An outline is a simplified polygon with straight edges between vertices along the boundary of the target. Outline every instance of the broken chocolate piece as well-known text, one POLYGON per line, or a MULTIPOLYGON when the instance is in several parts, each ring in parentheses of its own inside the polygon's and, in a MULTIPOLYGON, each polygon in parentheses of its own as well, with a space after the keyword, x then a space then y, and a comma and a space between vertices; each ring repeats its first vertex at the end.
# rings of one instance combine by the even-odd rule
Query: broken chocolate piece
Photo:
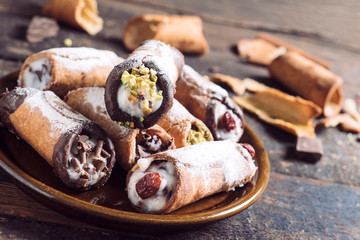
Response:
POLYGON ((322 142, 320 139, 308 137, 301 136, 297 138, 296 149, 296 155, 302 159, 306 160, 307 161, 314 162, 320 160, 323 154, 323 147, 322 142))
POLYGON ((43 41, 44 39, 57 36, 59 30, 59 26, 56 20, 55 19, 39 16, 34 16, 31 21, 29 25, 27 30, 26 37, 27 41, 34 43, 43 41))

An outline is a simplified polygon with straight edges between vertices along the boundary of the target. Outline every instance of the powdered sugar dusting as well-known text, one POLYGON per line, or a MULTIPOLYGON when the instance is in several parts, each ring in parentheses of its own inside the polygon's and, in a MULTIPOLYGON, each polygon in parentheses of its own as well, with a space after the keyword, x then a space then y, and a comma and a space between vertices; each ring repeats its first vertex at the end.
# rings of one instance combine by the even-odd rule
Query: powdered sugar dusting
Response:
POLYGON ((172 47, 158 41, 147 41, 146 44, 141 46, 134 51, 129 57, 129 59, 142 59, 142 61, 146 66, 146 62, 151 63, 157 66, 161 67, 158 73, 159 76, 166 74, 170 79, 176 81, 178 77, 179 73, 176 65, 174 62, 177 57, 176 52, 172 47))
POLYGON ((54 48, 42 51, 44 52, 48 52, 52 58, 64 64, 69 70, 78 71, 88 72, 95 67, 100 66, 114 66, 120 63, 123 60, 117 56, 114 52, 106 50, 100 50, 92 48, 82 47, 75 47, 71 48, 67 47, 68 48, 54 48))
POLYGON ((198 87, 198 91, 203 90, 203 95, 215 94, 220 95, 223 97, 227 97, 229 96, 227 91, 221 87, 207 79, 202 76, 191 67, 190 66, 185 64, 183 68, 183 74, 182 78, 184 78, 183 81, 186 81, 186 79, 192 79, 194 80, 189 82, 195 83, 198 87))
POLYGON ((92 106, 93 108, 93 112, 106 112, 105 99, 104 101, 105 89, 102 87, 91 87, 87 88, 80 89, 78 90, 80 91, 84 90, 84 95, 82 99, 84 102, 84 104, 88 104, 92 106))
POLYGON ((36 91, 36 93, 30 96, 25 99, 24 104, 28 104, 32 110, 32 111, 36 111, 40 110, 43 116, 48 119, 51 125, 51 129, 50 136, 55 136, 66 132, 79 126, 79 123, 89 120, 80 114, 76 112, 67 105, 58 97, 54 93, 50 91, 36 91))
MULTIPOLYGON (((235 183, 242 185, 245 178, 250 175, 253 176, 257 168, 251 158, 251 156, 245 148, 240 145, 229 140, 222 141, 214 141, 204 142, 189 146, 185 148, 181 148, 173 150, 166 151, 166 155, 177 160, 174 165, 191 170, 193 180, 200 176, 207 185, 211 177, 212 169, 217 168, 222 169, 221 171, 224 175, 224 180, 227 186, 231 186, 235 183), (220 152, 221 157, 218 156, 220 152)), ((152 160, 156 160, 160 158, 153 157, 157 154, 144 159, 139 159, 138 162, 141 166, 143 170, 152 160)))

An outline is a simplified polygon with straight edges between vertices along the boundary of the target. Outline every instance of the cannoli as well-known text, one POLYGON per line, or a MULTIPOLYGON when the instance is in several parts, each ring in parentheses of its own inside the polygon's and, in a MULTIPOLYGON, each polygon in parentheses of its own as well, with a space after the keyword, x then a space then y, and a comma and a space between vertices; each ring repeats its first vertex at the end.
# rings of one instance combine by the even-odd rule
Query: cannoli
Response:
POLYGON ((221 140, 230 139, 236 142, 238 142, 243 133, 244 123, 243 113, 239 106, 233 102, 229 96, 227 91, 202 76, 189 66, 185 65, 183 68, 183 72, 176 84, 177 89, 175 97, 191 114, 203 121, 210 130, 215 140, 221 140))
POLYGON ((42 91, 32 88, 16 88, 11 91, 4 93, 0 98, 0 120, 9 130, 17 134, 31 146, 51 165, 56 176, 68 187, 80 190, 86 190, 102 186, 106 182, 110 175, 115 161, 115 155, 113 143, 107 136, 105 132, 96 124, 73 110, 60 99, 52 91, 42 91))
POLYGON ((208 50, 208 44, 203 34, 203 26, 201 18, 196 16, 179 16, 171 15, 173 16, 159 15, 146 14, 133 17, 127 24, 123 33, 123 41, 126 48, 133 50, 140 45, 141 42, 148 39, 158 40, 171 45, 183 53, 196 54, 205 54, 208 50))
POLYGON ((295 52, 291 51, 276 58, 268 67, 271 74, 276 79, 291 90, 304 98, 313 102, 321 107, 323 111, 323 115, 326 117, 336 115, 341 109, 343 98, 341 87, 343 80, 322 66, 295 52))
POLYGON ((110 119, 105 107, 104 98, 104 88, 98 87, 89 87, 85 88, 81 88, 68 93, 65 98, 65 102, 70 106, 88 118, 94 121, 104 129, 112 141, 113 141, 118 163, 127 171, 131 169, 136 162, 141 157, 145 157, 151 154, 162 151, 175 148, 174 141, 173 139, 164 129, 157 125, 155 125, 147 129, 134 129, 120 125, 116 122, 110 119))
POLYGON ((81 48, 55 48, 42 51, 32 55, 27 58, 22 66, 18 81, 18 85, 21 87, 30 87, 42 90, 50 90, 52 91, 61 98, 65 96, 68 91, 81 87, 92 86, 104 86, 108 75, 115 65, 119 64, 123 60, 113 52, 104 50, 99 50, 91 48, 79 47, 81 48))
POLYGON ((159 41, 151 40, 147 40, 131 54, 128 58, 113 69, 107 79, 105 90, 105 104, 110 117, 117 122, 127 123, 132 123, 137 128, 147 128, 157 123, 161 118, 172 106, 175 89, 175 83, 181 73, 184 62, 184 58, 182 54, 174 48, 159 41))
POLYGON ((181 207, 213 194, 224 191, 230 191, 242 186, 251 180, 257 169, 253 161, 255 152, 251 145, 235 143, 229 140, 221 141, 205 142, 186 147, 155 154, 145 158, 139 159, 137 163, 127 175, 127 187, 128 197, 133 207, 138 211, 146 213, 159 214, 171 212, 181 207))
POLYGON ((58 20, 79 28, 84 30, 91 35, 94 35, 101 31, 103 27, 103 21, 98 15, 97 3, 96 0, 50 0, 44 7, 42 10, 42 14, 46 16, 54 18, 58 20))
POLYGON ((207 126, 201 121, 193 116, 190 112, 175 99, 172 107, 163 117, 158 123, 161 127, 165 129, 174 139, 176 148, 179 148, 207 141, 214 141, 211 133, 207 126))

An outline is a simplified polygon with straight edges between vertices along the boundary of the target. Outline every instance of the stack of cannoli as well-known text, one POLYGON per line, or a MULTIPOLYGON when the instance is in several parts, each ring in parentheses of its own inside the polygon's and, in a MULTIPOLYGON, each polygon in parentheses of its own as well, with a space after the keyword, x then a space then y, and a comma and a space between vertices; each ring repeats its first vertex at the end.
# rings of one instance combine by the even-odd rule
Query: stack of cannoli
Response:
POLYGON ((117 160, 122 167, 127 171, 131 169, 136 162, 141 157, 145 157, 154 153, 174 148, 174 140, 165 130, 158 125, 154 125, 151 127, 146 129, 130 128, 119 124, 111 119, 110 118, 106 110, 104 98, 105 89, 100 87, 89 87, 85 88, 81 88, 68 93, 65 99, 66 103, 73 108, 88 118, 98 123, 108 134, 113 141, 117 155, 117 160))
POLYGON ((201 76, 190 67, 184 64, 184 57, 179 51, 172 47, 156 40, 149 40, 144 42, 124 61, 111 52, 84 48, 60 49, 50 49, 30 56, 25 62, 19 77, 19 87, 5 93, 0 98, 0 122, 27 142, 53 167, 54 172, 68 187, 84 191, 104 185, 111 173, 116 159, 119 165, 127 172, 127 190, 130 203, 140 212, 157 214, 168 213, 200 199, 218 192, 232 190, 252 180, 257 168, 254 162, 255 151, 249 144, 239 143, 244 127, 243 115, 241 109, 231 101, 226 91, 201 76))

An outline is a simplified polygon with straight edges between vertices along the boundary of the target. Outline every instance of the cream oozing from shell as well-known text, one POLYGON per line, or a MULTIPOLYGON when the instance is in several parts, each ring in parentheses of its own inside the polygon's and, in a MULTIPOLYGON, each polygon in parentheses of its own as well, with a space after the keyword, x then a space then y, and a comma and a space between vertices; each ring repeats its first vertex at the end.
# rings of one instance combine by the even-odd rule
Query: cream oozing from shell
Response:
POLYGON ((163 101, 162 92, 158 87, 156 83, 157 81, 157 72, 142 65, 137 69, 133 68, 130 72, 124 71, 121 77, 122 85, 118 88, 117 95, 117 101, 119 106, 121 110, 127 113, 132 116, 140 118, 146 116, 155 111, 159 109, 163 101))
MULTIPOLYGON (((68 160, 69 164, 69 166, 67 170, 70 180, 76 181, 80 178, 85 174, 85 171, 88 173, 88 179, 85 186, 91 186, 95 184, 103 177, 107 175, 107 173, 97 169, 95 165, 95 160, 97 161, 99 160, 104 162, 106 167, 107 165, 107 159, 100 154, 99 156, 95 156, 95 152, 96 151, 92 150, 90 154, 87 154, 85 163, 80 161, 78 162, 80 170, 75 169, 75 166, 71 163, 72 159, 77 158, 79 154, 79 150, 76 145, 79 142, 75 141, 70 151, 70 155, 68 160), (88 170, 83 171, 83 169, 87 169, 88 170)), ((88 139, 84 142, 89 145, 93 148, 97 145, 98 141, 94 139, 88 139)))
POLYGON ((43 58, 39 58, 39 59, 28 64, 25 69, 22 76, 23 80, 23 87, 30 87, 35 88, 40 90, 44 90, 47 86, 51 78, 51 66, 48 60, 48 58, 44 57, 43 58))
POLYGON ((145 212, 156 212, 162 210, 166 205, 171 198, 176 188, 177 180, 174 166, 171 162, 165 161, 160 160, 152 161, 148 159, 139 159, 137 163, 139 167, 135 171, 131 176, 127 185, 128 197, 132 204, 140 208, 145 212), (140 197, 136 189, 136 184, 147 174, 152 172, 156 172, 160 174, 161 178, 161 183, 159 188, 154 195, 148 198, 144 199, 140 197))
POLYGON ((241 119, 231 110, 226 108, 226 106, 220 103, 217 109, 215 118, 218 123, 218 129, 219 139, 222 140, 226 140, 228 139, 234 141, 234 142, 238 142, 240 137, 241 137, 242 131, 242 127, 241 129, 242 124, 241 119), (222 120, 223 117, 226 112, 228 112, 235 122, 235 128, 231 130, 230 131, 220 124, 219 124, 222 120))

